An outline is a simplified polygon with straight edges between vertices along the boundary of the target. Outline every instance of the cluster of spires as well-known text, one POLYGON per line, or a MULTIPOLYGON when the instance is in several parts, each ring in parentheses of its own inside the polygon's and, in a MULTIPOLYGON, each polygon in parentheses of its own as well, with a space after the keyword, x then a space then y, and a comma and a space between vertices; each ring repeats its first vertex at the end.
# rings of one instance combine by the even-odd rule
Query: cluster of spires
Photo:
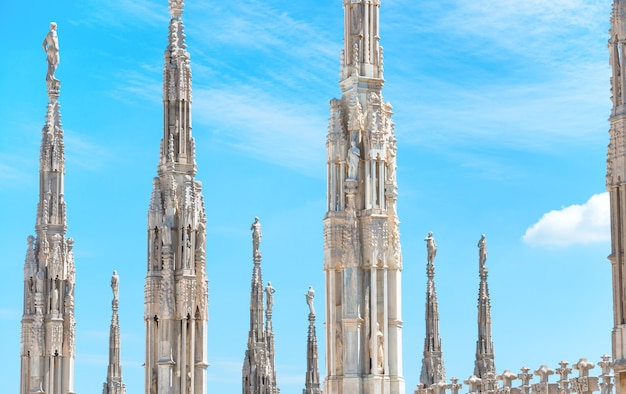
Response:
MULTIPOLYGON (((439 333, 439 317, 437 295, 435 285, 435 259, 437 252, 437 245, 431 231, 425 239, 427 248, 427 264, 426 268, 427 274, 426 309, 425 315, 426 331, 420 381, 414 394, 423 394, 434 388, 444 389, 449 386, 446 381, 441 340, 439 333)), ((487 279, 488 270, 485 265, 487 258, 487 245, 486 236, 482 234, 477 246, 479 250, 479 271, 480 281, 478 299, 478 337, 476 349, 474 374, 468 379, 467 384, 478 387, 473 392, 481 393, 495 390, 496 375, 494 350, 491 332, 491 321, 490 300, 487 279)), ((459 379, 453 378, 452 389, 458 390, 461 385, 456 383, 459 379)))
MULTIPOLYGON (((250 310, 250 326, 247 349, 245 353, 242 371, 242 382, 243 394, 280 394, 280 389, 277 385, 275 365, 275 358, 274 335, 272 321, 275 289, 269 281, 264 288, 261 267, 262 255, 260 248, 262 233, 261 224, 257 216, 250 228, 252 232, 252 247, 253 267, 251 285, 250 310), (263 318, 265 314, 265 325, 263 318)), ((307 365, 304 394, 321 394, 318 366, 318 347, 315 326, 314 289, 310 286, 305 296, 309 311, 308 319, 309 323, 307 341, 307 365)))
MULTIPOLYGON (((56 24, 52 23, 43 44, 48 62, 46 81, 49 100, 45 126, 42 131, 40 184, 40 196, 36 222, 36 237, 29 235, 25 269, 25 308, 22 327, 24 342, 21 354, 23 370, 28 371, 21 385, 22 392, 38 393, 73 392, 74 324, 74 281, 73 240, 64 238, 67 226, 64 196, 64 149, 59 100, 60 82, 55 75, 60 60, 56 24), (60 358, 64 369, 49 369, 49 359, 60 358)), ((186 114, 164 130, 159 176, 168 172, 195 174, 194 142, 191 133, 190 109, 191 103, 191 74, 181 18, 184 5, 183 0, 170 0, 171 25, 166 60, 173 67, 164 69, 164 97, 166 117, 186 114)), ((250 331, 244 366, 244 382, 251 386, 256 382, 264 386, 263 393, 276 394, 281 391, 277 388, 274 361, 274 337, 272 325, 273 289, 270 282, 263 290, 261 271, 260 224, 256 218, 253 224, 253 269, 250 331)), ((508 372, 496 377, 491 329, 490 301, 487 280, 488 271, 485 264, 488 253, 484 234, 478 243, 479 255, 478 335, 474 374, 466 382, 472 392, 493 392, 497 377, 510 389, 511 380, 518 377, 526 387, 532 375, 526 366, 518 376, 508 372)), ((446 381, 439 330, 438 304, 434 278, 434 262, 438 248, 430 232, 425 239, 428 248, 426 311, 426 334, 420 382, 415 393, 422 393, 433 387, 442 387, 446 381)), ((102 394, 124 394, 126 389, 122 381, 120 332, 118 312, 119 276, 114 272, 111 283, 113 294, 108 375, 102 394)), ((349 57, 345 51, 342 71, 357 77, 361 75, 382 78, 382 47, 368 40, 365 34, 363 43, 346 41, 346 45, 352 52, 349 57), (379 67, 362 67, 375 64, 379 67)), ((310 309, 307 345, 307 370, 304 394, 320 394, 313 288, 305 294, 310 309)), ((584 378, 593 365, 583 359, 573 366, 584 378)), ((565 383, 571 370, 563 361, 557 372, 565 383)), ((545 384, 552 371, 543 366, 535 372, 545 384)), ((610 374, 609 356, 604 356, 601 365, 605 378, 610 374)), ((615 90, 615 108, 622 93, 620 84, 615 90)), ((359 167, 353 166, 348 172, 354 180, 359 167)), ((452 390, 458 390, 457 380, 453 378, 452 390)), ((201 242, 197 250, 203 252, 201 242)), ((204 232, 203 222, 198 225, 204 232)), ((361 107, 357 100, 354 107, 361 107)), ((613 35, 610 44, 615 45, 613 35)))

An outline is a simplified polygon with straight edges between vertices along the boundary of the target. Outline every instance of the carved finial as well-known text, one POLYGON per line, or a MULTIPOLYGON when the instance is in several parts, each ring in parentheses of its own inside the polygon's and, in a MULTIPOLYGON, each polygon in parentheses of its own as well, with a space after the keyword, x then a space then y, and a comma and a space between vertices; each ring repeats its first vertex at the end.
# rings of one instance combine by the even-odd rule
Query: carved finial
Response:
POLYGON ((512 381, 517 379, 518 375, 513 373, 509 370, 505 370, 501 375, 497 375, 496 378, 503 381, 503 386, 506 387, 511 387, 512 383, 512 381))
POLYGON ((540 368, 535 371, 534 372, 535 375, 540 377, 540 383, 547 383, 550 375, 554 374, 554 371, 551 369, 546 365, 541 365, 540 368))
POLYGON ((575 369, 579 371, 579 376, 582 377, 588 376, 588 372, 589 370, 594 368, 595 367, 594 363, 590 362, 585 358, 581 358, 577 363, 572 366, 575 369))
POLYGON ((47 59, 48 67, 46 76, 46 80, 49 90, 58 89, 59 80, 54 76, 60 60, 58 39, 57 32, 57 24, 54 22, 50 22, 50 30, 43 41, 42 46, 47 55, 47 59))

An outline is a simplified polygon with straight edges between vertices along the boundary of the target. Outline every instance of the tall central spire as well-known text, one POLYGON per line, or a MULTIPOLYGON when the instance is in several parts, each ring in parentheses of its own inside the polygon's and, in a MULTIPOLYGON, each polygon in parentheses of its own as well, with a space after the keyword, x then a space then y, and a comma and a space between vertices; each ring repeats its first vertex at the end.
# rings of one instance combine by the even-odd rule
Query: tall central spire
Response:
POLYGON ((391 104, 383 100, 382 89, 384 83, 382 49, 379 44, 379 20, 380 0, 344 0, 344 49, 341 56, 340 85, 342 97, 330 101, 330 116, 327 140, 327 211, 324 221, 325 250, 324 267, 326 283, 326 375, 324 391, 328 394, 369 393, 405 393, 405 384, 402 375, 402 359, 401 276, 402 262, 399 232, 399 220, 396 213, 396 145, 391 104))
POLYGON ((191 108, 192 96, 190 57, 186 49, 184 27, 182 16, 184 9, 184 0, 170 0, 169 9, 171 18, 169 28, 168 45, 164 53, 163 94, 164 118, 164 132, 161 144, 161 159, 159 171, 160 174, 167 170, 192 175, 196 173, 195 152, 195 142, 192 136, 191 108))
POLYGON ((208 283, 206 273, 206 220, 201 183, 194 179, 196 169, 194 140, 192 136, 191 117, 191 73, 189 55, 186 49, 182 16, 184 4, 183 0, 169 0, 170 17, 168 44, 164 56, 163 95, 164 123, 158 174, 154 181, 148 216, 148 259, 145 292, 146 347, 145 384, 147 394, 206 393, 208 299, 208 283))
POLYGON ((64 195, 65 173, 65 152, 59 100, 60 82, 55 75, 59 62, 59 48, 56 23, 52 22, 43 43, 43 48, 47 55, 48 66, 46 80, 49 101, 47 107, 46 122, 43 128, 40 155, 40 188, 35 229, 36 237, 29 236, 24 269, 24 306, 22 322, 21 371, 20 393, 64 394, 73 392, 74 379, 75 337, 74 301, 75 268, 72 249, 74 240, 66 237, 67 222, 64 195))

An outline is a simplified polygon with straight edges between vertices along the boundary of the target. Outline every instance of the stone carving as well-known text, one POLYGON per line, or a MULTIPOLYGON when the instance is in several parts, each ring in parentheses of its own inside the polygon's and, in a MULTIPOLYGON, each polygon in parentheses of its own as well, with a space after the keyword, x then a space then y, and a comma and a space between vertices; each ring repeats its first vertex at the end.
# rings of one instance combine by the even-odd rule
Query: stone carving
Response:
POLYGON ((51 304, 51 308, 50 308, 52 312, 58 312, 58 308, 59 294, 58 289, 56 283, 58 281, 53 281, 52 284, 52 291, 51 304))
POLYGON ((275 289, 271 284, 269 281, 265 289, 267 309, 268 313, 271 313, 274 301, 273 298, 274 298, 273 294, 277 291, 275 289))
POLYGON ((255 217, 253 223, 250 228, 253 232, 252 236, 253 240, 253 254, 255 254, 259 249, 262 236, 261 225, 258 217, 255 217))
POLYGON ((204 223, 200 222, 198 225, 197 235, 196 250, 203 252, 205 252, 206 244, 206 227, 204 223))
POLYGON ((336 358, 336 367, 338 376, 343 374, 343 333, 341 327, 341 323, 337 321, 336 326, 335 341, 336 353, 337 357, 336 358))
MULTIPOLYGON (((351 132, 356 131, 361 131, 363 128, 363 114, 362 107, 357 97, 354 97, 352 106, 351 105, 348 117, 348 128, 351 132)), ((358 139, 353 136, 352 140, 358 141, 358 139)))
POLYGON ((377 331, 376 335, 377 339, 377 365, 379 374, 384 372, 384 336, 377 323, 376 328, 377 326, 377 331))
POLYGON ((396 139, 390 136, 389 142, 387 146, 387 168, 388 172, 387 179, 389 182, 396 183, 396 177, 397 159, 396 161, 397 152, 396 139))
POLYGON ((315 315, 314 302, 314 298, 315 294, 314 289, 310 285, 308 291, 305 295, 307 304, 309 306, 310 312, 311 315, 315 315))
POLYGON ((423 240, 425 240, 427 244, 427 260, 429 264, 433 264, 434 263, 434 259, 436 256, 437 250, 437 246, 432 232, 429 232, 427 237, 423 240))
POLYGON ((167 225, 163 225, 161 228, 161 233, 162 245, 165 246, 171 246, 172 242, 171 237, 171 230, 167 225))
POLYGON ((54 22, 50 22, 50 30, 46 36, 43 41, 42 46, 47 55, 47 60, 48 66, 46 78, 46 81, 50 87, 59 82, 59 80, 55 78, 55 73, 58 66, 60 60, 58 39, 57 32, 57 24, 54 22))
POLYGON ((348 179, 356 180, 358 169, 360 158, 360 152, 359 148, 355 145, 355 141, 351 141, 351 146, 348 152, 348 179))
POLYGON ((482 234, 480 240, 478 241, 479 255, 479 265, 481 272, 485 264, 487 257, 487 242, 485 238, 485 234, 482 234))
POLYGON ((113 294, 114 301, 118 301, 119 291, 119 277, 117 273, 114 269, 113 274, 111 280, 111 286, 113 294))

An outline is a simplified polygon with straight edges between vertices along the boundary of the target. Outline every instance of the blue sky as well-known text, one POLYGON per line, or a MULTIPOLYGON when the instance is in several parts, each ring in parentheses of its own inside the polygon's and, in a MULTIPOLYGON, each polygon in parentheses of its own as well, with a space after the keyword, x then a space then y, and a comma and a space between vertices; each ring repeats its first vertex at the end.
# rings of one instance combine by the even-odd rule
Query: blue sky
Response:
MULTIPOLYGON (((465 379, 472 374, 476 337, 476 300, 479 281, 476 242, 484 232, 489 243, 489 277, 497 370, 539 367, 586 357, 595 362, 611 350, 612 315, 608 205, 604 180, 610 95, 607 42, 610 0, 484 0, 479 2, 383 0, 381 11, 381 42, 385 49, 385 99, 393 103, 398 143, 398 204, 403 252, 404 375, 410 392, 418 382, 423 348, 426 249, 423 238, 432 230, 439 246, 435 268, 446 375, 465 379)), ((40 46, 51 20, 58 22, 62 114, 66 140, 66 194, 69 236, 75 238, 77 345, 75 389, 79 393, 99 392, 106 375, 112 270, 119 271, 124 378, 129 394, 143 391, 143 284, 146 262, 146 217, 162 132, 161 79, 168 20, 166 0, 117 0, 1 2, 4 55, 0 68, 0 120, 0 204, 3 208, 0 241, 5 282, 0 289, 0 342, 4 351, 0 378, 7 392, 19 391, 19 346, 26 236, 33 233, 38 192, 38 154, 46 107, 45 55, 40 46)), ((308 308, 303 295, 311 284, 317 291, 317 311, 324 310, 322 220, 325 213, 325 145, 329 100, 337 96, 343 15, 340 1, 232 0, 228 1, 188 0, 184 17, 194 80, 194 133, 208 219, 207 254, 210 298, 208 390, 234 394, 241 391, 241 370, 248 332, 251 262, 250 224, 257 215, 263 224, 263 276, 275 286, 274 321, 278 383, 284 393, 300 393, 304 383, 308 308)), ((319 312, 320 370, 324 375, 323 315, 319 312)))

